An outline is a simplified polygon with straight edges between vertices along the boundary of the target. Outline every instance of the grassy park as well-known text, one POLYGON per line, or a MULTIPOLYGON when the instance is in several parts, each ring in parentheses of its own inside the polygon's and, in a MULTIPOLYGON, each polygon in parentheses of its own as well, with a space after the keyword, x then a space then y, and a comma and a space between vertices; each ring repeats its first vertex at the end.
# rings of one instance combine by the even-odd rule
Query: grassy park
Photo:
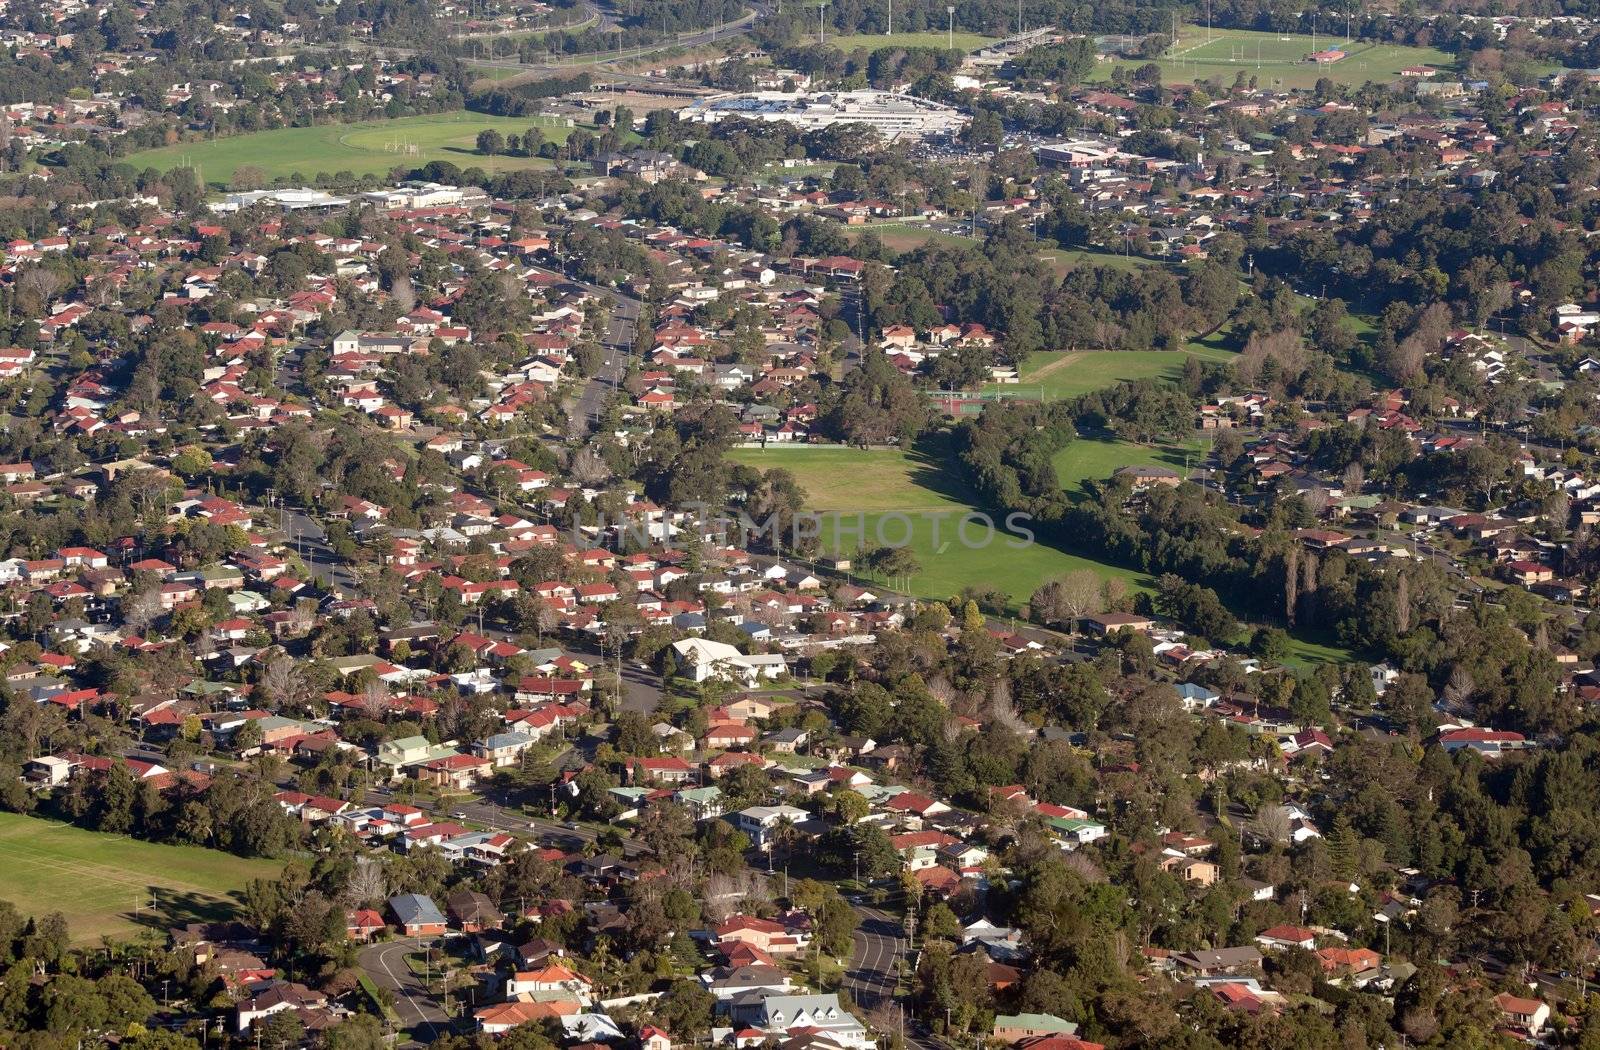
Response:
MULTIPOLYGON (((1398 78, 1402 69, 1412 66, 1431 66, 1445 71, 1455 68, 1454 56, 1437 49, 1345 40, 1342 33, 1315 36, 1227 29, 1207 29, 1202 26, 1184 26, 1174 47, 1156 61, 1167 83, 1189 83, 1218 76, 1230 84, 1238 72, 1257 78, 1260 85, 1287 88, 1311 88, 1323 76, 1337 83, 1355 86, 1371 81, 1389 82, 1398 78), (1312 63, 1305 58, 1314 51, 1331 49, 1343 50, 1347 57, 1333 63, 1312 63)), ((1117 64, 1130 69, 1144 63, 1135 59, 1101 63, 1093 73, 1096 79, 1106 79, 1117 64)))
MULTIPOLYGON (((893 585, 916 597, 945 600, 968 587, 995 588, 1009 596, 1013 613, 1047 580, 1075 570, 1088 569, 1103 579, 1119 579, 1130 592, 1152 591, 1156 580, 1140 572, 1079 556, 1036 540, 1027 544, 998 530, 987 546, 963 544, 956 528, 964 515, 977 511, 976 501, 936 439, 913 451, 816 446, 797 446, 734 450, 729 458, 763 470, 781 468, 791 471, 806 494, 809 509, 823 515, 821 542, 826 552, 848 555, 885 543, 908 543, 920 567, 908 580, 895 579, 893 585)), ((1198 436, 1172 444, 1144 445, 1110 439, 1079 437, 1054 457, 1054 464, 1064 489, 1077 492, 1086 480, 1102 480, 1124 465, 1158 465, 1181 471, 1202 464, 1211 439, 1198 436)), ((1354 658, 1328 639, 1292 636, 1287 665, 1297 669, 1354 658)), ((968 536, 976 542, 983 531, 975 524, 968 527, 968 536)), ((879 579, 858 569, 858 578, 879 579)))
POLYGON ((1061 486, 1070 493, 1080 490, 1084 482, 1105 480, 1123 466, 1151 466, 1162 467, 1184 473, 1186 468, 1197 468, 1205 461, 1211 446, 1210 439, 1197 437, 1174 443, 1148 445, 1113 439, 1080 436, 1055 455, 1053 462, 1061 486))
POLYGON ((1143 379, 1160 379, 1176 381, 1181 377, 1186 359, 1192 355, 1204 362, 1225 363, 1236 355, 1209 340, 1192 342, 1183 352, 1126 350, 1070 352, 1042 351, 1029 355, 1020 368, 1018 384, 990 385, 988 389, 1048 400, 1056 400, 1073 397, 1122 382, 1143 379))
POLYGON ((126 161, 139 169, 151 167, 163 170, 186 166, 198 168, 203 178, 213 186, 228 186, 238 168, 249 165, 261 170, 268 181, 300 175, 308 180, 320 173, 385 174, 397 166, 416 168, 435 160, 502 170, 552 167, 550 161, 538 158, 479 155, 475 146, 478 132, 493 129, 504 135, 521 135, 534 126, 550 141, 564 141, 569 129, 539 117, 507 118, 460 112, 359 123, 276 129, 200 142, 183 143, 133 154, 126 161))
MULTIPOLYGON (((843 235, 853 243, 869 232, 875 235, 886 248, 897 253, 911 251, 930 243, 955 247, 966 247, 983 243, 981 238, 932 227, 920 222, 888 221, 842 228, 843 235)), ((1038 253, 1059 275, 1084 264, 1130 269, 1158 264, 1157 260, 1139 256, 1128 256, 1097 250, 1046 248, 1038 253)))
MULTIPOLYGON (((734 450, 731 459, 765 470, 780 467, 791 471, 807 495, 810 510, 826 515, 820 540, 827 551, 848 555, 863 547, 909 542, 921 567, 905 588, 914 595, 944 600, 969 586, 998 588, 1019 607, 1045 579, 1086 567, 1103 577, 1120 579, 1132 590, 1145 588, 1152 582, 1140 573, 1088 559, 1023 537, 1004 535, 997 526, 992 538, 975 522, 966 529, 972 545, 963 542, 956 529, 964 516, 978 511, 976 499, 935 442, 915 450, 800 447, 734 450)), ((1105 453, 1092 442, 1075 442, 1057 458, 1077 478, 1100 468, 1105 453), (1085 467, 1076 467, 1072 449, 1081 447, 1086 454, 1085 467)))
POLYGON ((24 915, 37 916, 58 910, 65 915, 74 941, 91 942, 104 935, 123 938, 147 927, 164 931, 168 925, 228 918, 244 886, 250 879, 276 877, 283 865, 279 862, 246 859, 206 848, 157 844, 82 829, 34 817, 0 813, 0 899, 12 902, 24 915))

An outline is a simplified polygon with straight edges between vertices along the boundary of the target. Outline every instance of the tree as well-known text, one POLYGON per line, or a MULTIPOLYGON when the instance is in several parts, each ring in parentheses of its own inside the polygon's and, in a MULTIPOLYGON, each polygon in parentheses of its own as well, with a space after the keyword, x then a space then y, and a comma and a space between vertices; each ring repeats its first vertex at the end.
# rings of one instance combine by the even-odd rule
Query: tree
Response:
POLYGON ((294 1010, 286 1010, 271 1015, 254 1023, 260 1027, 260 1045, 269 1050, 288 1050, 301 1044, 305 1034, 304 1024, 294 1010))
POLYGON ((833 795, 834 810, 843 823, 852 824, 870 815, 871 807, 863 795, 851 789, 841 789, 833 795))
POLYGON ((126 1031, 131 1025, 143 1025, 157 1010, 157 1003, 147 990, 125 974, 115 973, 101 978, 96 982, 96 989, 106 1005, 107 1024, 117 1031, 126 1031))
POLYGON ((1100 578, 1091 570, 1081 569, 1072 571, 1047 582, 1035 591, 1029 602, 1029 613, 1036 622, 1054 626, 1064 626, 1072 631, 1080 619, 1099 611, 1104 601, 1100 578))
POLYGON ((673 982, 668 990, 650 1007, 654 1018, 668 1033, 684 1039, 690 1034, 710 1030, 715 999, 697 980, 681 979, 673 982))
POLYGON ((289 656, 285 655, 272 660, 263 671, 260 683, 260 693, 270 711, 299 703, 305 695, 304 675, 299 664, 289 656))
POLYGON ((856 369, 840 384, 838 397, 830 402, 819 421, 819 429, 841 441, 864 446, 896 440, 908 442, 922 432, 931 421, 931 411, 927 401, 907 377, 878 350, 869 349, 856 369))
POLYGON ((853 935, 859 925, 859 917, 852 907, 835 892, 825 900, 815 916, 815 936, 822 949, 837 958, 844 958, 850 954, 853 935))
POLYGON ((479 132, 476 138, 476 146, 479 153, 490 156, 498 155, 505 152, 506 146, 504 136, 498 131, 491 129, 486 129, 479 132))
POLYGON ((323 1044, 326 1050, 383 1050, 387 1045, 382 1022, 376 1016, 366 1013, 356 1013, 323 1035, 323 1044))

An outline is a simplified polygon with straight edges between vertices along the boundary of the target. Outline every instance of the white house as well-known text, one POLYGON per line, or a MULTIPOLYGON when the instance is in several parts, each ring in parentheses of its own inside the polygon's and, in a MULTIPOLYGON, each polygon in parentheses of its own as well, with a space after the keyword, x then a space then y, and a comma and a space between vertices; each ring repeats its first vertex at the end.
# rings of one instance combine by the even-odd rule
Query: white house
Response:
POLYGON ((735 646, 702 638, 693 637, 674 642, 673 647, 693 681, 701 682, 717 678, 753 686, 762 679, 777 679, 787 671, 786 658, 780 654, 744 655, 735 646))
POLYGON ((792 806, 779 805, 775 806, 753 806, 737 812, 730 818, 735 827, 749 836, 753 844, 759 848, 764 847, 773 829, 783 822, 796 823, 809 819, 810 815, 807 811, 792 806))

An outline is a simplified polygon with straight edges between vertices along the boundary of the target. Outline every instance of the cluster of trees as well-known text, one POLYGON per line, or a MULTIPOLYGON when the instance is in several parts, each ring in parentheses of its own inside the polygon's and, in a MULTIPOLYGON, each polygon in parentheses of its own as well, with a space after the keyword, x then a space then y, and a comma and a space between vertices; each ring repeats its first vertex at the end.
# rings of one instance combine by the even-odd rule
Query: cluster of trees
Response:
POLYGON ((932 411, 923 393, 878 350, 868 349, 858 367, 851 371, 839 385, 830 388, 818 419, 818 430, 840 441, 863 446, 896 442, 907 444, 923 432, 931 422, 932 411))
POLYGON ((1063 491, 1052 460, 1076 435, 1071 407, 1066 403, 1035 403, 1018 401, 987 406, 978 418, 963 422, 955 431, 954 447, 975 489, 992 505, 1025 512, 1042 521, 1057 521, 1065 511, 1067 494, 1063 491))
POLYGON ((110 972, 98 977, 59 972, 42 981, 34 981, 33 965, 59 965, 65 954, 65 944, 54 944, 54 938, 66 932, 59 913, 37 923, 22 923, 10 902, 0 901, 0 937, 18 933, 15 943, 0 944, 0 956, 5 958, 4 978, 9 993, 0 997, 0 1034, 13 1046, 69 1045, 72 1040, 96 1039, 105 1035, 128 1036, 120 1044, 146 1050, 158 1050, 165 1045, 160 1037, 148 1038, 144 1026, 157 1011, 158 1005, 145 987, 125 973, 110 972))
MULTIPOLYGON (((139 837, 154 841, 201 845, 249 856, 280 857, 301 842, 301 826, 286 815, 273 797, 276 787, 258 775, 219 777, 203 788, 185 786, 164 791, 148 783, 141 783, 125 765, 116 761, 107 772, 80 773, 47 804, 49 814, 93 830, 139 837)), ((30 813, 36 801, 29 793, 8 791, 0 795, 0 807, 30 813)), ((0 759, 0 769, 19 770, 21 764, 14 753, 0 759)))

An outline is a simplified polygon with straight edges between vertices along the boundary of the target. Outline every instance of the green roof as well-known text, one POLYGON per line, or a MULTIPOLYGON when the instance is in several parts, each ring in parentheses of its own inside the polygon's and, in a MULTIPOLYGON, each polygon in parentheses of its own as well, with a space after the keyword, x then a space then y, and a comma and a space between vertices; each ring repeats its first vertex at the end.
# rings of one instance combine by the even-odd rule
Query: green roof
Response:
POLYGON ((194 681, 184 687, 183 692, 193 695, 207 695, 224 694, 236 692, 239 687, 235 684, 229 683, 202 681, 194 681))
POLYGON ((1078 1026, 1074 1023, 1047 1013, 1021 1013, 1016 1015, 997 1015, 994 1022, 995 1028, 1023 1028, 1035 1031, 1071 1035, 1076 1033, 1078 1026))

